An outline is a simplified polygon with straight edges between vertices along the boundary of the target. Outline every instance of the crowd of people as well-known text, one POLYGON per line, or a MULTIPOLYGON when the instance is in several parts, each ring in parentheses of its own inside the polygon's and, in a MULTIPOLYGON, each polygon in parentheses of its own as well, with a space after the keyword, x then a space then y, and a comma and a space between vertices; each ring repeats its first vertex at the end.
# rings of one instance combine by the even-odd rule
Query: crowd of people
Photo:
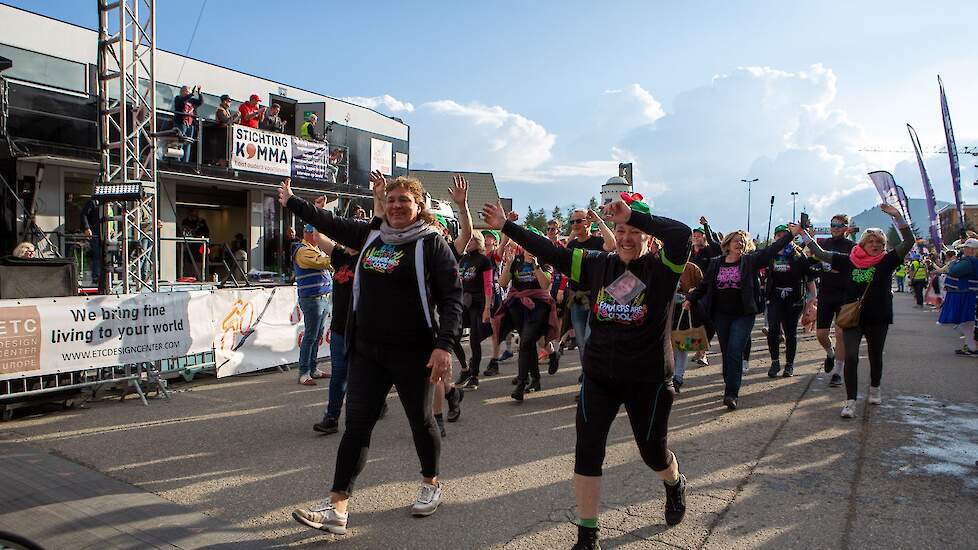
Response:
POLYGON ((405 411, 421 466, 421 486, 410 511, 418 517, 433 514, 440 504, 439 457, 445 430, 441 412, 447 404, 449 422, 459 420, 464 392, 478 390, 480 377, 497 376, 514 340, 517 360, 511 398, 518 403, 542 388, 541 362, 551 375, 559 371, 562 352, 576 348, 582 365, 577 402, 574 480, 579 529, 575 549, 597 548, 602 465, 610 426, 624 404, 643 461, 663 480, 667 525, 681 523, 686 510, 686 479, 668 442, 668 420, 689 361, 709 366, 705 350, 715 336, 722 360, 723 406, 732 411, 742 407, 739 394, 748 365, 755 322, 763 316, 770 359, 769 378, 794 377, 799 327, 814 331, 826 354, 824 364, 830 386, 846 386, 841 418, 855 417, 860 344, 866 339, 870 368, 869 405, 880 405, 884 345, 893 316, 892 285, 898 273, 916 284, 918 271, 943 278, 944 300, 940 321, 961 327, 967 342, 959 354, 978 355, 974 329, 978 274, 978 236, 954 243, 962 257, 929 265, 910 251, 918 245, 907 221, 890 205, 879 206, 893 221, 901 241, 891 243, 882 229, 865 229, 854 242, 847 215, 833 216, 828 239, 817 239, 799 223, 780 224, 763 247, 745 230, 716 233, 704 216, 696 227, 652 213, 639 195, 624 194, 598 211, 582 209, 571 212, 567 236, 561 219, 548 220, 545 232, 519 224, 519 217, 498 204, 482 204, 480 215, 491 230, 474 231, 465 178, 456 175, 450 193, 459 215, 459 235, 451 235, 448 223, 427 211, 422 182, 405 176, 390 181, 373 172, 374 218, 342 218, 324 209, 325 197, 312 202, 294 195, 287 179, 278 191, 281 204, 306 223, 304 240, 293 247, 298 296, 305 320, 299 384, 316 385, 315 351, 327 309, 324 298, 332 292, 330 346, 332 367, 326 411, 313 430, 327 434, 340 432, 340 413, 346 411, 330 494, 321 504, 295 510, 293 518, 304 525, 336 534, 346 533, 354 482, 367 462, 372 430, 384 413, 392 386, 405 411), (705 345, 695 349, 673 343, 674 333, 695 328, 703 332, 705 345), (483 362, 483 342, 490 338, 492 354, 483 362), (452 354, 459 358, 459 376, 453 381, 452 354), (468 331, 468 361, 462 342, 468 331))

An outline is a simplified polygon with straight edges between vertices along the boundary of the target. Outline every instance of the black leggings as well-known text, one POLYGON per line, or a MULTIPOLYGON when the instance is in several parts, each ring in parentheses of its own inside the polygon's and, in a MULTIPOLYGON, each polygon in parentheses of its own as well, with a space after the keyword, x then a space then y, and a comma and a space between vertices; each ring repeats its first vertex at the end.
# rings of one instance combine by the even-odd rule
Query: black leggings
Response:
POLYGON ((463 312, 463 319, 466 320, 469 330, 470 360, 469 367, 471 376, 478 377, 482 355, 482 341, 488 336, 482 332, 484 327, 482 320, 482 316, 485 306, 485 301, 483 296, 472 296, 473 299, 470 305, 465 308, 463 312), (481 301, 475 298, 483 298, 481 301))
POLYGON ((668 421, 674 398, 674 388, 671 380, 661 383, 598 379, 585 374, 581 387, 576 419, 575 474, 593 477, 601 476, 608 435, 612 424, 620 408, 624 404, 643 461, 653 470, 659 472, 670 467, 673 457, 667 446, 668 421))
POLYGON ((793 365, 795 359, 797 346, 797 329, 802 312, 803 304, 798 304, 792 299, 785 299, 778 296, 769 299, 767 307, 768 319, 768 329, 767 340, 772 362, 779 360, 780 339, 783 332, 785 341, 785 359, 787 365, 793 365))
POLYGON ((532 310, 526 308, 520 301, 514 301, 509 304, 507 314, 512 325, 517 331, 520 337, 518 367, 519 367, 518 378, 524 382, 528 382, 529 378, 540 379, 539 361, 537 343, 545 333, 548 325, 549 309, 548 304, 541 302, 535 302, 535 306, 532 310))
POLYGON ((858 372, 859 350, 861 341, 864 335, 867 343, 867 353, 870 364, 871 387, 879 387, 881 382, 883 363, 883 352, 889 325, 884 323, 877 325, 862 325, 854 328, 844 329, 843 334, 846 354, 844 369, 844 376, 847 396, 848 400, 856 400, 858 391, 858 372))
POLYGON ((924 292, 927 286, 927 280, 912 280, 911 283, 916 303, 919 306, 923 306, 924 302, 924 292))
POLYGON ((437 475, 441 441, 437 431, 432 412, 434 386, 429 382, 430 371, 426 366, 433 348, 407 348, 374 342, 358 342, 349 358, 347 386, 345 430, 338 448, 332 491, 350 495, 356 479, 366 463, 372 433, 392 385, 396 387, 398 395, 409 422, 420 463, 422 477, 433 477, 437 475))

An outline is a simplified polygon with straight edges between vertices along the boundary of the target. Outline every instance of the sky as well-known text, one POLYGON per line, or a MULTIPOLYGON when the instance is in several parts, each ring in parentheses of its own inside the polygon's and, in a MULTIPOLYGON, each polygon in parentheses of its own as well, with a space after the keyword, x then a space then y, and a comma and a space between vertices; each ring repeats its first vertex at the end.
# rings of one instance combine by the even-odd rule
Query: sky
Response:
MULTIPOLYGON (((586 204, 622 162, 634 162, 636 189, 652 203, 653 212, 692 223, 705 214, 720 231, 746 226, 748 192, 740 179, 759 179, 752 187, 750 227, 766 227, 770 197, 775 196, 774 225, 792 217, 791 191, 797 191, 797 210, 806 209, 817 223, 838 212, 857 213, 880 202, 866 172, 889 169, 911 198, 924 196, 913 153, 867 153, 866 148, 910 149, 906 123, 914 125, 925 149, 943 145, 937 74, 944 79, 959 148, 978 144, 978 104, 972 100, 978 85, 978 56, 971 40, 978 2, 840 1, 747 1, 653 2, 507 1, 480 2, 320 1, 183 0, 157 2, 157 47, 193 57, 361 104, 404 120, 411 128, 411 166, 418 169, 492 171, 502 196, 513 197, 515 210, 586 204), (200 27, 191 44, 192 28, 203 5, 200 27)), ((10 4, 91 28, 97 28, 96 0, 4 0, 10 4)), ((953 201, 947 156, 934 154, 925 160, 938 199, 953 201)), ((965 202, 978 202, 976 156, 961 156, 965 202)))

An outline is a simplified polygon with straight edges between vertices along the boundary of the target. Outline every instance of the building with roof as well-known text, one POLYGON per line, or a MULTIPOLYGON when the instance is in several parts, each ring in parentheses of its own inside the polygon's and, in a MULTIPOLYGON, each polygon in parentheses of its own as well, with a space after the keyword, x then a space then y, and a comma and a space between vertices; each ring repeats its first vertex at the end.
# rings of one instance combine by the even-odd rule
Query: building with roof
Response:
POLYGON ((455 211, 455 206, 451 199, 448 190, 452 184, 452 179, 455 174, 460 174, 465 177, 469 185, 469 203, 475 229, 490 229, 478 214, 484 203, 495 203, 501 199, 492 173, 425 170, 411 170, 410 175, 420 180, 433 200, 449 204, 455 211))
MULTIPOLYGON (((298 176, 292 166, 293 190, 308 198, 326 193, 342 212, 354 202, 370 205, 369 172, 377 168, 394 177, 408 174, 410 128, 402 120, 316 92, 158 49, 155 56, 157 130, 170 129, 174 120, 174 98, 183 84, 201 85, 203 101, 194 118, 197 141, 191 145, 191 162, 179 161, 180 145, 162 144, 158 149, 158 217, 160 221, 159 280, 171 282, 188 273, 180 247, 180 223, 195 209, 209 226, 212 252, 244 239, 249 269, 283 273, 289 270, 288 229, 298 227, 295 219, 276 202, 276 190, 283 176, 257 167, 245 169, 233 162, 241 127, 219 127, 214 119, 222 93, 231 96, 233 110, 255 93, 263 105, 279 104, 290 144, 313 112, 318 116, 317 128, 328 140, 326 176, 298 176)), ((9 185, 0 184, 0 253, 6 254, 32 231, 42 233, 53 243, 48 252, 75 258, 82 278, 88 277, 92 258, 90 242, 82 233, 81 212, 90 199, 99 170, 98 85, 98 32, 0 3, 0 57, 10 59, 13 65, 0 73, 0 82, 8 91, 0 96, 0 175, 9 185), (33 219, 37 228, 23 221, 33 219), (25 207, 35 214, 25 216, 25 207)), ((197 273, 210 281, 212 274, 197 273)))

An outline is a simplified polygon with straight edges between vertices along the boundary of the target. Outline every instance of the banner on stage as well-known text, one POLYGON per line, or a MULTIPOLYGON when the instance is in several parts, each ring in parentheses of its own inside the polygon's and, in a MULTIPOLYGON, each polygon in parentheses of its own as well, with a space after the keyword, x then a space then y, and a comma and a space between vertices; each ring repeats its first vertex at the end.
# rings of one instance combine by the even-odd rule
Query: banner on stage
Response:
POLYGON ((385 175, 392 175, 393 144, 387 141, 374 138, 371 138, 371 152, 370 171, 379 171, 385 175))
POLYGON ((314 142, 292 137, 292 158, 291 177, 300 178, 327 182, 327 170, 328 144, 324 142, 314 142))
POLYGON ((240 125, 233 125, 232 130, 232 145, 231 168, 287 177, 292 175, 293 136, 260 130, 240 125))
POLYGON ((190 320, 208 318, 207 292, 178 292, 92 297, 44 298, 0 301, 0 379, 48 374, 151 361, 209 351, 213 344, 213 332, 209 326, 197 326, 190 320))
MULTIPOLYGON (((294 287, 274 287, 265 289, 225 290, 214 293, 211 298, 211 317, 215 322, 214 347, 218 378, 250 372, 275 366, 298 362, 299 344, 304 337, 302 316, 294 287)), ((318 357, 323 358, 330 356, 326 330, 321 338, 318 357)), ((329 325, 328 318, 324 324, 329 325)))

